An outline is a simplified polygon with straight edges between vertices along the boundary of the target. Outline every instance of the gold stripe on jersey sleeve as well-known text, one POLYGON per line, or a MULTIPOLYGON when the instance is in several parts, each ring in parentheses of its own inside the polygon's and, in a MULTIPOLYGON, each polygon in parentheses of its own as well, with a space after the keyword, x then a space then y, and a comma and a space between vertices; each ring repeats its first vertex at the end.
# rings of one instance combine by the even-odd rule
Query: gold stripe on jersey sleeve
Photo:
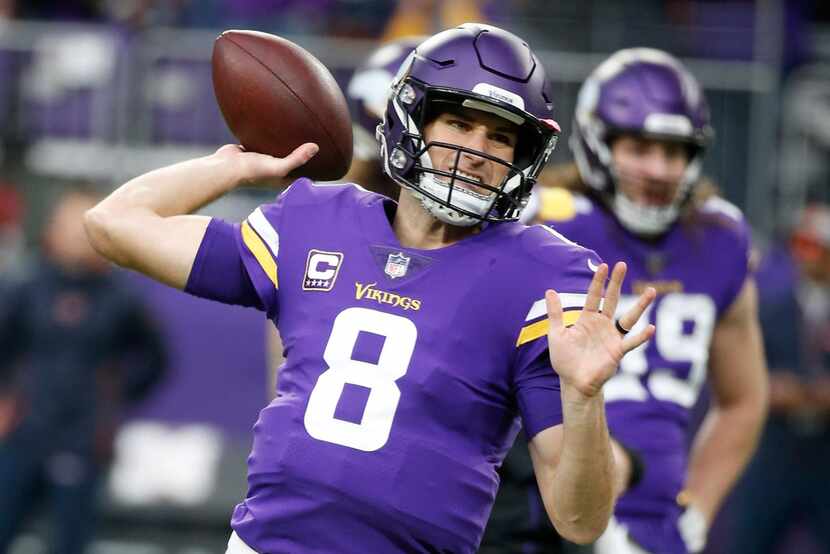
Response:
MULTIPOLYGON (((567 311, 574 308, 582 308, 587 300, 587 295, 583 293, 558 293, 559 299, 563 310, 567 311)), ((539 318, 547 313, 546 302, 545 297, 534 303, 528 313, 525 321, 530 321, 539 318)))
MULTIPOLYGON (((549 327, 549 320, 547 317, 541 320, 522 328, 516 344, 517 347, 534 340, 547 334, 549 327)), ((573 325, 579 317, 581 310, 571 310, 563 312, 563 321, 566 326, 573 325)))
POLYGON ((273 283, 276 289, 278 288, 277 269, 276 263, 261 238, 254 232, 246 221, 241 226, 243 241, 246 246, 253 255, 267 276, 273 283))

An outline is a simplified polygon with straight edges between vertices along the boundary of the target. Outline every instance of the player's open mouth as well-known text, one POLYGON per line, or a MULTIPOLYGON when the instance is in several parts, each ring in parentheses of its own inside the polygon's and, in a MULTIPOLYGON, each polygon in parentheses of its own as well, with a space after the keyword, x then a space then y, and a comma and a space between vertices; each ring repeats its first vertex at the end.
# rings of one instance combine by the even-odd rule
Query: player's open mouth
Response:
MULTIPOLYGON (((455 179, 454 186, 465 189, 465 190, 473 193, 482 198, 486 198, 489 197, 492 191, 485 188, 477 186, 467 181, 459 179, 455 179)), ((484 182, 480 176, 464 172, 460 170, 456 170, 454 175, 483 184, 484 182)), ((451 178, 443 175, 439 175, 435 177, 443 184, 449 184, 451 178)))

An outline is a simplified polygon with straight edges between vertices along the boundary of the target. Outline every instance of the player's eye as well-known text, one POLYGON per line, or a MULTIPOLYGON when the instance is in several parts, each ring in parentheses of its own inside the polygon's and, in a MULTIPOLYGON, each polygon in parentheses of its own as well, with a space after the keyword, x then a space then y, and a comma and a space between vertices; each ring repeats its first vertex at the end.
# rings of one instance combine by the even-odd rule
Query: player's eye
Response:
POLYGON ((495 142, 505 146, 514 146, 515 138, 507 134, 503 133, 493 133, 490 135, 490 139, 495 142))
POLYGON ((631 150, 635 155, 639 157, 643 157, 647 156, 650 152, 650 145, 646 141, 642 140, 637 140, 633 142, 631 150))
POLYGON ((458 119, 452 119, 448 121, 448 125, 458 130, 462 131, 466 131, 471 129, 471 125, 465 121, 458 119))
POLYGON ((665 147, 665 155, 667 160, 671 162, 686 161, 688 157, 688 153, 685 145, 677 143, 668 143, 665 147))

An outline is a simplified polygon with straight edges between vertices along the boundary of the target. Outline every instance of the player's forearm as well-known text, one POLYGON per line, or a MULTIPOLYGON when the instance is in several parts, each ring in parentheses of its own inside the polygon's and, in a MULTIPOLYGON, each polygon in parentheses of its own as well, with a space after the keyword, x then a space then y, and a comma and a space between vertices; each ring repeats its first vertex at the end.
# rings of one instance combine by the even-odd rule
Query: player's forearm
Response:
POLYGON ((187 258, 195 255, 194 244, 198 246, 205 222, 196 223, 188 220, 165 222, 170 218, 195 211, 237 186, 240 180, 236 166, 213 155, 183 162, 149 172, 133 179, 117 189, 86 214, 85 224, 88 236, 94 248, 103 256, 120 265, 141 271, 170 284, 179 285, 182 278, 186 279, 189 266, 184 262, 174 278, 164 275, 158 275, 152 259, 157 253, 174 258, 187 258), (187 252, 176 252, 184 246, 187 252), (193 240, 184 240, 191 236, 193 240))
POLYGON ((241 180, 241 173, 237 165, 215 155, 211 155, 186 161, 152 171, 135 178, 118 188, 93 210, 117 213, 123 216, 138 211, 148 211, 158 216, 163 217, 192 213, 212 201, 238 186, 241 180))
POLYGON ((595 541, 606 527, 612 511, 615 485, 615 471, 602 394, 587 399, 577 391, 563 384, 562 397, 564 419, 562 451, 548 491, 549 497, 544 500, 551 509, 553 522, 559 532, 567 539, 580 544, 595 541))
POLYGON ((738 296, 716 327, 713 335, 709 359, 709 375, 713 398, 713 404, 698 433, 692 450, 686 488, 689 494, 689 500, 711 523, 723 500, 746 465, 754 452, 768 410, 768 380, 760 329, 757 317, 757 293, 754 282, 749 278, 738 296))
POLYGON ((713 407, 707 415, 698 434, 692 451, 686 488, 690 501, 703 513, 707 521, 711 524, 723 500, 749 461, 756 447, 765 416, 764 408, 748 402, 724 408, 713 407))

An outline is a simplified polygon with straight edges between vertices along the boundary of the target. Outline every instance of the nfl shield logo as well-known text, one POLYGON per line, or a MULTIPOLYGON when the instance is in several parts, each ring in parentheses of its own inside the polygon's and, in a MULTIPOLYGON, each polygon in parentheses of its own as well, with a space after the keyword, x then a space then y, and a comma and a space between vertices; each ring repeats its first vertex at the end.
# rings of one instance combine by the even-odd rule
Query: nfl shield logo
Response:
POLYGON ((385 273, 391 278, 393 279, 402 277, 406 275, 408 267, 411 257, 407 257, 401 252, 389 255, 384 269, 385 273))

